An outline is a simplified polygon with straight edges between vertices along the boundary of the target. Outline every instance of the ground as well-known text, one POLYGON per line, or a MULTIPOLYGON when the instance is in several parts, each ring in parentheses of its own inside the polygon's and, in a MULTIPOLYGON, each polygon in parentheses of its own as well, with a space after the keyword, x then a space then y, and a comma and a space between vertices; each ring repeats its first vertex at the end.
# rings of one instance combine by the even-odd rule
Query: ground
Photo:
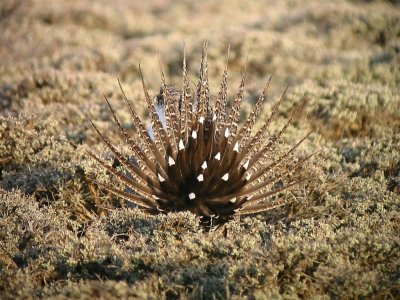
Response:
POLYGON ((400 9, 398 1, 254 1, 250 0, 194 1, 150 0, 146 1, 32 0, 7 0, 0 3, 0 295, 4 299, 50 298, 55 299, 114 299, 118 298, 165 299, 295 299, 299 298, 330 299, 378 298, 391 299, 400 297, 400 9), (88 180, 89 175, 112 179, 83 153, 86 146, 110 156, 88 122, 89 117, 116 143, 120 140, 101 93, 106 93, 128 130, 132 126, 118 86, 118 77, 142 118, 146 117, 138 67, 140 62, 152 96, 160 89, 159 63, 163 65, 169 83, 180 86, 183 49, 185 43, 190 76, 194 86, 200 61, 201 44, 208 41, 209 72, 211 89, 216 94, 230 44, 229 91, 233 97, 247 60, 248 64, 245 112, 249 111, 271 74, 273 78, 262 116, 267 117, 272 104, 290 83, 287 95, 274 126, 280 126, 287 118, 292 104, 305 102, 307 106, 285 136, 285 142, 292 145, 300 135, 311 129, 315 131, 300 151, 306 152, 322 149, 310 170, 315 176, 314 184, 305 185, 301 197, 283 209, 256 216, 236 219, 221 231, 211 232, 199 225, 199 218, 189 213, 148 216, 99 189, 88 180))

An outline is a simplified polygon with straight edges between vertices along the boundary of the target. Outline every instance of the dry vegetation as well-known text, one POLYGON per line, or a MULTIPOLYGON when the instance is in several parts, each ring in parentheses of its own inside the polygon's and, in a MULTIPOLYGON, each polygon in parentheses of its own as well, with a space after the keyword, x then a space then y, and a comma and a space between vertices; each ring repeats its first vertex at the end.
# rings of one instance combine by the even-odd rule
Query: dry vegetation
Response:
MULTIPOLYGON (((55 299, 175 298, 216 299, 376 298, 389 299, 400 297, 400 9, 396 1, 333 1, 323 5, 321 1, 201 1, 197 2, 160 0, 142 1, 83 1, 5 0, 0 5, 0 299, 50 298, 55 299), (310 128, 319 130, 300 151, 309 152, 322 147, 320 161, 310 166, 317 180, 295 194, 296 202, 280 210, 254 217, 238 219, 228 224, 224 235, 210 233, 199 225, 197 217, 188 213, 180 213, 163 216, 147 216, 92 185, 85 176, 94 172, 105 181, 113 179, 82 154, 82 145, 88 145, 112 159, 87 121, 89 116, 117 143, 116 129, 99 91, 109 96, 127 128, 132 128, 118 88, 117 75, 121 78, 126 91, 143 117, 146 113, 138 74, 138 61, 142 64, 151 91, 154 95, 160 87, 158 51, 170 82, 180 85, 182 43, 186 43, 190 73, 195 82, 202 45, 203 40, 209 41, 209 69, 211 89, 216 92, 224 64, 227 45, 231 43, 231 52, 229 89, 233 95, 249 52, 248 88, 246 94, 248 111, 257 98, 269 75, 274 74, 269 101, 275 100, 290 81, 288 100, 281 109, 276 126, 282 125, 287 118, 291 103, 307 101, 307 108, 284 138, 290 144, 310 128)), ((271 105, 266 105, 263 114, 267 116, 271 105)))

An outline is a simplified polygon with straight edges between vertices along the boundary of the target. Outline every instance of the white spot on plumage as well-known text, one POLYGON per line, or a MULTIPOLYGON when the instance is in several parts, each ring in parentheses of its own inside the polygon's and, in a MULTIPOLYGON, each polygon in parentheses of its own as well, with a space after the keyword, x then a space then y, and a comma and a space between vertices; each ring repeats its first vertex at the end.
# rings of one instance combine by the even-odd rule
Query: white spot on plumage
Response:
POLYGON ((152 198, 156 200, 160 199, 157 197, 158 196, 152 195, 152 198))
POLYGON ((249 165, 250 160, 246 160, 248 161, 243 165, 243 168, 247 170, 249 165))
POLYGON ((224 134, 226 138, 229 137, 230 133, 229 128, 226 128, 225 133, 226 134, 224 134))
POLYGON ((236 197, 231 199, 230 198, 230 202, 235 203, 237 199, 236 197))
POLYGON ((204 171, 207 167, 207 163, 208 162, 204 161, 201 167, 204 171))
POLYGON ((165 212, 165 210, 161 209, 158 205, 156 208, 158 211, 165 212))
POLYGON ((174 159, 170 156, 169 155, 168 161, 168 165, 171 166, 175 165, 175 163, 174 159))
POLYGON ((200 174, 197 178, 198 181, 201 182, 205 179, 204 178, 203 174, 200 174))
POLYGON ((199 123, 203 124, 204 122, 204 118, 202 115, 199 119, 199 123))
POLYGON ((246 176, 246 180, 249 181, 250 177, 251 179, 252 174, 249 174, 246 176))
POLYGON ((218 152, 215 157, 215 159, 220 160, 221 159, 221 155, 220 152, 218 152))
POLYGON ((190 200, 192 200, 196 198, 195 192, 194 194, 193 192, 188 195, 190 200))
POLYGON ((236 141, 233 151, 239 152, 239 143, 237 142, 236 141))
POLYGON ((192 135, 191 135, 193 139, 197 139, 197 131, 193 130, 195 131, 192 131, 192 135))
POLYGON ((158 173, 158 178, 160 182, 164 182, 166 180, 159 174, 158 173))
POLYGON ((226 173, 221 179, 225 181, 228 181, 229 177, 229 173, 226 173))
POLYGON ((234 210, 235 213, 241 210, 240 209, 240 208, 234 210))
POLYGON ((179 144, 179 150, 183 150, 185 148, 184 145, 183 141, 184 140, 180 139, 179 144))
POLYGON ((217 118, 216 114, 214 112, 212 119, 212 121, 215 121, 217 118))

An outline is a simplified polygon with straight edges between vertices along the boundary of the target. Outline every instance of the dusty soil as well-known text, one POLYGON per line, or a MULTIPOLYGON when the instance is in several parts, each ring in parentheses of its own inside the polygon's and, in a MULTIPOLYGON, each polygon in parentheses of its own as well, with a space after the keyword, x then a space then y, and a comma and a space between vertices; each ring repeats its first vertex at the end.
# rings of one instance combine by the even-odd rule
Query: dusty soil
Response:
POLYGON ((400 9, 398 1, 273 1, 179 1, 157 0, 140 1, 38 0, 5 0, 0 6, 0 299, 48 298, 53 299, 114 299, 118 298, 169 299, 228 299, 366 298, 391 299, 400 297, 400 9), (121 141, 101 93, 105 93, 123 121, 124 126, 134 135, 129 115, 118 87, 118 76, 141 117, 147 118, 138 67, 139 61, 153 96, 160 88, 159 60, 163 66, 169 83, 180 86, 183 48, 185 42, 190 76, 195 86, 200 60, 201 46, 205 39, 208 43, 210 88, 217 95, 229 43, 231 48, 229 67, 229 92, 233 98, 248 58, 248 74, 244 110, 248 113, 271 74, 273 79, 261 120, 267 118, 272 104, 290 82, 290 87, 274 126, 279 127, 284 123, 293 104, 306 101, 306 108, 285 136, 285 143, 292 144, 309 129, 317 130, 299 151, 306 152, 322 149, 321 154, 310 167, 318 183, 306 185, 300 197, 282 209, 256 216, 235 219, 221 232, 213 233, 200 226, 198 217, 188 213, 148 216, 90 183, 88 175, 114 180, 83 153, 86 146, 111 157, 90 125, 89 117, 117 144, 121 141))

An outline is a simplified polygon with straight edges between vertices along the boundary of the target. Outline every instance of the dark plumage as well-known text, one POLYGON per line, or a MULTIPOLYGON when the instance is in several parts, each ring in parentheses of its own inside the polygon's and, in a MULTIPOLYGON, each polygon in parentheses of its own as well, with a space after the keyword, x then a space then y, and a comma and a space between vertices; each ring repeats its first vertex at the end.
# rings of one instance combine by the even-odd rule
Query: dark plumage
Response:
POLYGON ((307 138, 309 133, 287 152, 270 157, 275 145, 292 121, 298 109, 293 113, 284 126, 276 135, 270 136, 267 129, 275 115, 281 99, 274 105, 271 115, 262 127, 252 136, 252 130, 266 94, 271 77, 245 123, 239 128, 238 124, 245 83, 246 71, 244 73, 236 96, 228 115, 227 112, 227 65, 223 74, 219 93, 212 108, 208 80, 206 43, 204 45, 201 62, 199 79, 195 94, 191 92, 187 72, 185 55, 183 61, 183 87, 181 93, 167 86, 164 74, 161 69, 162 87, 155 104, 149 94, 142 75, 142 83, 151 121, 151 135, 135 112, 120 85, 127 106, 131 112, 133 123, 138 133, 138 140, 133 140, 121 125, 110 104, 106 99, 116 124, 122 137, 129 146, 136 161, 135 165, 120 153, 99 131, 92 122, 95 129, 110 150, 127 172, 122 172, 112 167, 88 150, 87 153, 129 188, 131 192, 106 184, 98 184, 108 191, 133 203, 150 213, 177 211, 190 211, 202 217, 203 224, 212 225, 222 224, 235 216, 262 212, 284 204, 278 200, 266 201, 273 196, 298 184, 307 179, 297 179, 284 183, 282 180, 314 154, 310 155, 299 160, 289 168, 281 167, 299 145, 307 138))

